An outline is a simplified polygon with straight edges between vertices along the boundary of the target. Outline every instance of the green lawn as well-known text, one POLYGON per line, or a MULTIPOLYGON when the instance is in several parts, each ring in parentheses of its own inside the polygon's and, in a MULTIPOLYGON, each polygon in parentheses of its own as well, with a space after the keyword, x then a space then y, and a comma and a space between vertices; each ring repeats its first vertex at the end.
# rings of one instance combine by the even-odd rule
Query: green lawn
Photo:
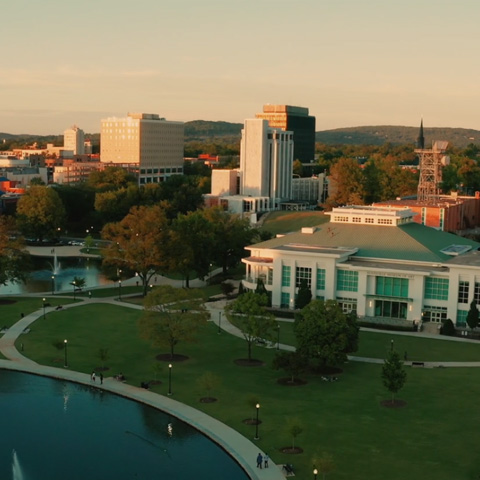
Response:
POLYGON ((320 211, 301 211, 297 212, 287 211, 278 211, 276 212, 271 212, 261 228, 263 230, 269 231, 274 234, 286 233, 300 230, 303 227, 309 227, 319 225, 329 221, 329 217, 324 215, 324 213, 320 211))
MULTIPOLYGON (((248 404, 248 398, 254 394, 260 402, 259 446, 277 463, 289 462, 295 465, 298 479, 312 478, 312 466, 316 453, 326 451, 333 455, 337 468, 327 478, 341 480, 371 480, 478 479, 480 454, 470 447, 477 439, 480 414, 473 408, 476 397, 480 395, 480 369, 471 368, 457 369, 408 369, 407 384, 398 397, 408 402, 404 408, 392 409, 381 406, 380 401, 390 398, 380 380, 381 366, 354 362, 347 363, 337 382, 329 383, 310 375, 303 376, 308 383, 297 387, 280 386, 276 380, 284 374, 272 370, 269 365, 277 350, 254 347, 253 356, 266 362, 262 367, 238 367, 233 360, 247 356, 246 341, 224 333, 218 335, 216 326, 210 323, 201 331, 195 344, 178 344, 175 351, 189 357, 187 361, 174 364, 172 372, 173 398, 202 410, 221 420, 249 438, 253 438, 256 428, 241 421, 256 414, 248 404), (296 444, 304 449, 304 453, 292 456, 280 453, 279 448, 291 445, 291 438, 285 430, 288 418, 298 418, 304 430, 296 439, 296 444), (222 380, 214 392, 204 392, 197 384, 198 377, 210 370, 222 380), (199 403, 200 396, 216 396, 219 401, 209 404, 199 403)), ((62 365, 64 351, 54 349, 52 342, 68 338, 68 356, 70 368, 88 373, 102 364, 97 355, 99 348, 108 348, 109 357, 106 363, 110 368, 105 376, 123 371, 130 383, 137 385, 154 377, 155 356, 159 352, 138 337, 137 321, 141 312, 118 306, 89 304, 66 311, 52 312, 32 325, 31 333, 22 337, 26 354, 36 361, 49 365, 62 365)), ((418 344, 402 343, 407 337, 395 336, 396 347, 420 351, 432 356, 437 344, 439 349, 435 354, 461 356, 459 352, 468 345, 438 341, 434 342, 414 338, 418 344)), ((389 334, 361 334, 361 352, 383 352, 390 341, 389 334)), ((152 388, 163 395, 167 392, 168 367, 164 364, 159 377, 164 383, 152 388)), ((291 325, 281 322, 281 342, 286 343, 291 325)))

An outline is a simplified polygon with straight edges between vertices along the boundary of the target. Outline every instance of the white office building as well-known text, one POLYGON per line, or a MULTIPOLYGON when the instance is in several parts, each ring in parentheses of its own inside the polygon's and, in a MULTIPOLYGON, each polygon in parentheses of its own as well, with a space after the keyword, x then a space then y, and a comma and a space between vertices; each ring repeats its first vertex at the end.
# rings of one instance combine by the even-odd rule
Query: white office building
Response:
POLYGON ((243 260, 246 266, 246 275, 243 281, 244 287, 254 290, 261 279, 271 294, 272 306, 293 309, 301 280, 306 281, 312 293, 312 298, 337 300, 345 311, 354 311, 365 320, 406 325, 423 323, 438 324, 449 317, 458 327, 464 327, 471 301, 480 304, 480 243, 413 222, 414 212, 407 208, 369 207, 335 207, 330 214, 330 222, 314 227, 304 228, 299 232, 286 235, 247 247, 251 255, 243 260))
POLYGON ((102 163, 123 166, 138 172, 139 184, 156 183, 163 181, 171 175, 183 173, 184 131, 184 123, 168 121, 156 114, 136 113, 131 113, 125 118, 110 117, 101 121, 101 151, 100 158, 102 163))
POLYGON ((74 155, 81 155, 85 154, 85 135, 83 130, 74 125, 71 128, 64 131, 64 150, 72 151, 74 155))

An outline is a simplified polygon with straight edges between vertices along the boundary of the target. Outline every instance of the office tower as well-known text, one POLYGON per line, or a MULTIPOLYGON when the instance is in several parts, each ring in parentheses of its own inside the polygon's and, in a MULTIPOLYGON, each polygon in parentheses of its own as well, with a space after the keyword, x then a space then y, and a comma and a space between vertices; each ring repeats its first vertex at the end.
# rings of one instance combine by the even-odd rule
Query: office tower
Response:
POLYGON ((64 131, 64 149, 66 150, 73 151, 73 155, 82 155, 85 153, 84 144, 84 131, 75 125, 70 128, 64 131))
POLYGON ((125 118, 110 117, 101 121, 101 162, 120 165, 138 172, 139 184, 156 183, 163 181, 171 175, 183 173, 184 131, 184 123, 168 121, 156 114, 136 113, 131 113, 125 118))
POLYGON ((309 108, 285 105, 272 105, 268 104, 263 106, 263 113, 256 114, 256 118, 268 120, 270 127, 277 128, 287 131, 293 132, 294 148, 294 160, 299 160, 305 163, 309 163, 314 160, 315 146, 315 117, 309 115, 309 108))

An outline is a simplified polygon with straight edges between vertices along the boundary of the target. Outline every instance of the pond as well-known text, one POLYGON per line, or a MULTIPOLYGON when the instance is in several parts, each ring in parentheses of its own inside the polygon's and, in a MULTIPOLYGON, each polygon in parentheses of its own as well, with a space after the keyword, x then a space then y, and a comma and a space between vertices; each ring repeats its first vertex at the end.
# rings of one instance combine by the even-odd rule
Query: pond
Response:
POLYGON ((159 479, 194 480, 248 480, 246 473, 225 451, 194 428, 158 410, 95 388, 28 374, 0 370, 0 410, 2 414, 2 434, 0 438, 0 478, 18 480, 47 480, 58 479, 81 480, 89 479, 142 480, 159 479))
POLYGON ((8 283, 6 286, 0 286, 0 294, 6 295, 13 294, 47 292, 64 293, 74 293, 70 284, 75 276, 84 278, 86 281, 86 289, 111 283, 101 272, 101 262, 98 258, 71 257, 49 258, 32 256, 33 270, 25 284, 8 283))

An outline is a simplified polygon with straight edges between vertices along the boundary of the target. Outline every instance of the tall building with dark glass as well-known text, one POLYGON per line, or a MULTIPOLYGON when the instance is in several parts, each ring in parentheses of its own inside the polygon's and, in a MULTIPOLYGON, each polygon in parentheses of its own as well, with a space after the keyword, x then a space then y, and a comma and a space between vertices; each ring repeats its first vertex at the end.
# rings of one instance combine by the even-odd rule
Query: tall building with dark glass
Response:
POLYGON ((315 117, 309 115, 309 108, 285 105, 272 105, 268 104, 263 106, 263 112, 256 114, 256 118, 266 119, 271 127, 293 132, 294 150, 294 160, 299 160, 302 162, 310 162, 314 160, 315 146, 315 117))

